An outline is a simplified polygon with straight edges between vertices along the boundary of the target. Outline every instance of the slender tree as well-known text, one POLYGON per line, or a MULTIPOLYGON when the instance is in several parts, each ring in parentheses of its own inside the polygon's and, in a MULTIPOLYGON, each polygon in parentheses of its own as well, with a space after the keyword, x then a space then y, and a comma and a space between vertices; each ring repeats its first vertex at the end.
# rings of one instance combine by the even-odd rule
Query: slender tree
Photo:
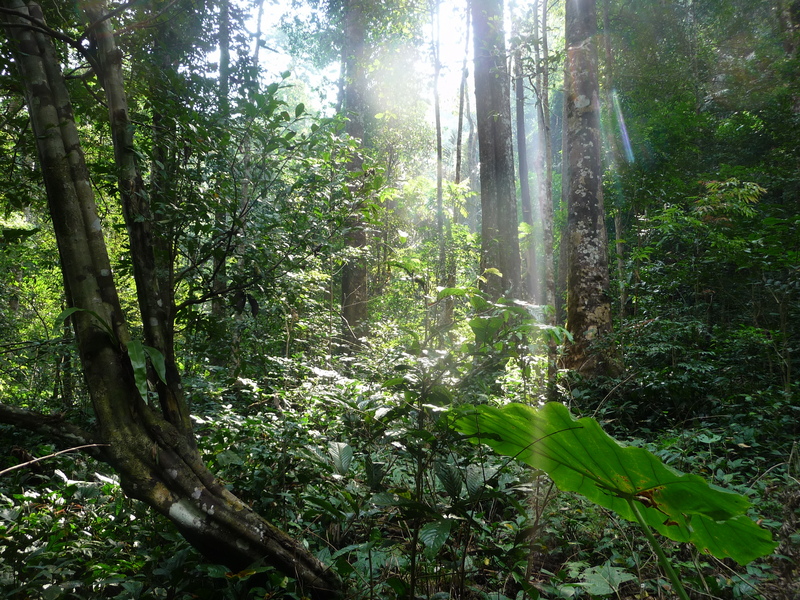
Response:
POLYGON ((446 271, 446 255, 448 238, 445 234, 444 188, 443 165, 443 152, 441 114, 441 106, 439 88, 439 83, 441 70, 440 45, 441 32, 440 9, 440 4, 437 0, 431 7, 431 49, 434 69, 433 82, 435 126, 436 148, 436 219, 437 235, 439 243, 439 251, 437 269, 437 283, 444 286, 447 278, 446 271))
MULTIPOLYGON (((530 189, 525 107, 526 101, 525 94, 522 46, 520 42, 513 52, 516 130, 517 136, 517 154, 519 181, 520 200, 523 222, 527 224, 531 232, 525 251, 526 262, 525 281, 527 295, 535 304, 540 301, 539 287, 540 281, 535 242, 533 232, 535 221, 530 189)), ((515 39, 519 36, 515 23, 515 39)))
POLYGON ((483 289, 493 298, 521 295, 517 207, 514 180, 512 134, 510 110, 510 81, 507 63, 502 0, 472 0, 472 12, 474 44, 476 113, 480 162, 481 226, 481 271, 486 273, 488 269, 497 269, 501 275, 488 274, 483 289))
MULTIPOLYGON (((605 65, 604 98, 605 102, 606 120, 610 125, 614 112, 613 108, 614 96, 614 59, 612 50, 610 30, 609 0, 603 0, 602 10, 605 65)), ((624 275, 624 248, 623 241, 624 235, 622 217, 622 206, 616 205, 614 212, 614 223, 616 267, 619 292, 619 318, 624 320, 627 301, 627 288, 624 275)), ((610 134, 606 146, 610 164, 616 166, 620 159, 616 138, 610 134)))
POLYGON ((591 348, 591 344, 611 329, 611 310, 608 292, 609 280, 604 208, 603 203, 599 89, 598 84, 598 58, 595 38, 597 31, 596 0, 566 0, 566 34, 567 56, 566 73, 567 151, 569 166, 568 190, 567 267, 567 327, 573 338, 565 357, 565 366, 589 376, 605 373, 615 369, 614 361, 591 348))
MULTIPOLYGON (((553 253, 554 246, 553 235, 553 199, 552 195, 553 175, 553 162, 551 120, 549 96, 550 76, 548 36, 547 28, 548 2, 535 0, 533 5, 534 21, 534 53, 537 65, 537 100, 538 141, 539 151, 543 158, 543 172, 539 176, 539 208, 542 225, 542 241, 543 249, 541 261, 543 265, 543 303, 551 307, 555 307, 555 281, 553 253), (541 6, 541 22, 538 13, 541 6)), ((551 312, 547 322, 555 325, 555 314, 551 312)))
MULTIPOLYGON (((344 70, 344 110, 348 117, 346 130, 349 135, 363 144, 365 139, 365 119, 367 108, 366 33, 365 0, 344 0, 344 35, 342 49, 344 70)), ((346 242, 351 251, 342 273, 342 298, 341 305, 343 333, 346 349, 356 348, 367 333, 368 272, 365 252, 367 240, 360 213, 356 210, 349 220, 346 242)), ((351 172, 360 172, 364 166, 361 156, 358 152, 348 165, 351 172)))
MULTIPOLYGON (((455 148, 455 158, 453 182, 456 189, 462 180, 463 146, 463 128, 465 105, 467 100, 468 68, 467 64, 469 52, 470 36, 470 11, 468 6, 465 12, 465 44, 459 89, 459 96, 455 148)), ((452 207, 451 218, 448 222, 447 235, 447 241, 452 242, 453 226, 461 221, 462 206, 460 197, 454 197, 452 207)), ((456 275, 457 267, 455 253, 451 250, 446 259, 446 276, 445 287, 454 287, 456 283, 456 275)), ((449 295, 444 301, 444 305, 439 323, 440 328, 444 329, 453 322, 453 315, 455 304, 453 297, 449 295)), ((454 190, 454 195, 459 193, 454 190)))

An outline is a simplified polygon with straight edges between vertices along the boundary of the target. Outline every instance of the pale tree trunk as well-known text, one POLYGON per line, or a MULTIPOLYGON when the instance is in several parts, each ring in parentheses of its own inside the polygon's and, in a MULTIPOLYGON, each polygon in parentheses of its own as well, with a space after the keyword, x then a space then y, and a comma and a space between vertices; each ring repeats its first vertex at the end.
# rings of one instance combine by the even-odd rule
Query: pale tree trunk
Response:
MULTIPOLYGON (((554 258, 552 176, 553 171, 552 156, 552 143, 549 101, 549 66, 547 30, 547 1, 541 2, 541 35, 539 27, 539 0, 534 0, 533 6, 534 22, 534 54, 537 66, 536 77, 538 92, 537 112, 539 129, 538 134, 539 155, 543 158, 539 175, 539 208, 542 230, 543 262, 541 286, 543 303, 551 308, 545 312, 545 322, 549 325, 556 325, 556 285, 554 269, 554 258)), ((552 390, 555 382, 557 344, 551 338, 548 342, 548 385, 552 390)))
POLYGON ((611 313, 608 293, 609 281, 604 208, 603 204, 599 90, 597 75, 597 50, 594 40, 597 30, 596 0, 586 0, 580 3, 569 1, 566 6, 567 80, 567 145, 569 165, 568 218, 567 240, 568 272, 567 327, 573 338, 564 357, 564 365, 587 376, 612 373, 616 368, 614 358, 601 354, 592 344, 611 330, 611 313))
MULTIPOLYGON (((526 273, 524 278, 526 295, 534 304, 539 304, 541 300, 540 293, 540 277, 536 252, 535 236, 533 232, 535 224, 530 190, 527 145, 527 137, 525 119, 525 99, 524 80, 521 47, 516 47, 513 53, 516 127, 517 131, 517 154, 521 208, 523 221, 529 226, 530 230, 525 250, 526 264, 526 273)), ((541 172, 537 169, 537 178, 541 172)))
POLYGON ((262 519, 232 494, 203 464, 192 433, 192 427, 174 360, 170 290, 161 287, 157 278, 149 202, 136 161, 122 77, 121 53, 115 46, 110 20, 101 18, 101 4, 88 7, 89 30, 97 41, 97 57, 93 65, 101 78, 108 106, 123 210, 127 225, 145 341, 165 355, 167 380, 156 384, 160 407, 149 407, 137 389, 127 348, 130 338, 121 307, 66 85, 51 39, 42 33, 43 17, 38 5, 20 0, 3 0, 10 41, 23 82, 69 299, 78 310, 72 316, 83 369, 97 421, 96 431, 90 435, 64 423, 55 424, 26 411, 0 406, 0 419, 40 431, 49 431, 58 437, 107 444, 102 456, 117 470, 124 491, 170 519, 184 537, 209 559, 239 571, 257 561, 265 561, 298 580, 306 593, 319 598, 340 597, 341 582, 298 542, 262 519))
MULTIPOLYGON (((463 139, 463 124, 465 113, 465 104, 467 103, 468 69, 467 62, 469 53, 470 31, 470 26, 471 22, 469 8, 465 12, 465 41, 464 56, 462 66, 459 90, 459 103, 457 123, 456 152, 454 170, 454 183, 458 185, 462 181, 463 161, 462 151, 463 139)), ((452 221, 456 223, 460 222, 460 211, 458 206, 454 203, 452 215, 452 221)), ((469 108, 466 104, 466 112, 469 113, 469 108)))
POLYGON ((512 134, 510 111, 510 80, 508 71, 503 24, 503 0, 472 0, 472 13, 474 44, 476 113, 480 162, 480 185, 482 220, 481 225, 481 272, 485 274, 487 269, 498 269, 502 276, 488 273, 482 289, 492 298, 521 296, 517 207, 514 180, 512 134))
MULTIPOLYGON (((447 280, 447 250, 449 238, 445 231, 445 217, 443 193, 444 180, 443 175, 443 151, 439 84, 441 68, 440 53, 440 37, 441 27, 439 11, 440 7, 439 2, 435 2, 432 8, 431 17, 431 48, 434 67, 433 82, 436 152, 436 224, 438 243, 437 285, 446 286, 447 280)), ((444 316, 446 311, 442 311, 438 319, 440 326, 444 326, 448 323, 444 316)), ((448 233, 452 230, 448 222, 448 233)))
MULTIPOLYGON (((544 278, 543 288, 544 292, 544 304, 555 308, 554 242, 553 237, 553 217, 554 213, 552 191, 553 169, 551 121, 549 101, 549 49, 547 35, 547 20, 548 10, 547 1, 542 1, 541 6, 541 36, 535 34, 534 39, 537 55, 539 44, 537 40, 541 39, 541 56, 539 62, 538 71, 541 75, 539 92, 540 104, 539 116, 540 124, 540 142, 544 158, 544 175, 540 189, 539 201, 542 223, 544 278)), ((547 320, 549 324, 555 324, 555 313, 551 311, 547 320)), ((534 3, 535 7, 539 4, 538 0, 534 3)))
MULTIPOLYGON (((603 36, 605 56, 605 105, 608 124, 612 123, 613 110, 614 78, 614 63, 610 33, 609 0, 603 0, 603 36)), ((622 219, 622 206, 616 205, 614 212, 614 223, 616 266, 619 291, 619 317, 620 321, 624 320, 627 301, 627 291, 624 273, 624 248, 623 243, 624 235, 622 219)), ((607 150, 610 164, 616 168, 620 158, 615 136, 611 132, 608 138, 607 150)))
MULTIPOLYGON (((342 272, 342 332, 346 350, 352 350, 360 346, 362 338, 367 335, 367 311, 368 291, 366 255, 367 238, 357 206, 347 223, 346 243, 350 251, 342 272)), ((365 47, 366 28, 364 10, 364 0, 344 0, 344 30, 343 61, 345 78, 344 93, 344 106, 348 119, 346 130, 349 135, 363 144, 365 139, 366 88, 365 47)), ((358 154, 350 163, 348 168, 354 173, 364 168, 362 160, 358 154)))
MULTIPOLYGON (((459 89, 459 99, 455 151, 454 182, 457 187, 462 180, 463 132, 463 125, 467 92, 468 71, 467 62, 469 53, 470 31, 470 11, 468 6, 465 11, 465 46, 459 89)), ((455 305, 453 296, 447 296, 444 300, 444 305, 440 321, 440 327, 443 331, 452 324, 455 305)), ((456 286, 457 267, 455 253, 451 250, 447 257, 446 271, 447 276, 444 286, 450 288, 456 286)), ((457 197, 453 199, 451 216, 447 232, 447 239, 452 243, 452 226, 461 222, 461 198, 457 197)))

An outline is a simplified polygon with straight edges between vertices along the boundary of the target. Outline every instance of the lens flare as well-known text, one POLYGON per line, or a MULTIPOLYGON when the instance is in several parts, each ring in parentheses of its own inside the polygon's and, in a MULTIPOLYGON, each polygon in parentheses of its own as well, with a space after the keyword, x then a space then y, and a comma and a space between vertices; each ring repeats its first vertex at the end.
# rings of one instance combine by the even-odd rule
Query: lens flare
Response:
POLYGON ((613 105, 616 118, 619 125, 626 160, 630 163, 634 163, 634 157, 630 141, 620 103, 618 97, 617 91, 613 89, 612 93, 613 105))

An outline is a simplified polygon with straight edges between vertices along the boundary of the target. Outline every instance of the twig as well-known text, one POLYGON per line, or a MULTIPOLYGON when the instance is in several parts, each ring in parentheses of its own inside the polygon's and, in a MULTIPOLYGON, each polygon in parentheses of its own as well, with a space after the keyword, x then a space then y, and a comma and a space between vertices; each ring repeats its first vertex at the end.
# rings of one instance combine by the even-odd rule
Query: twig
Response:
POLYGON ((87 448, 96 447, 107 447, 111 444, 101 444, 96 443, 92 444, 87 444, 63 450, 13 466, 0 471, 0 477, 12 471, 23 468, 47 459, 66 453, 87 448))

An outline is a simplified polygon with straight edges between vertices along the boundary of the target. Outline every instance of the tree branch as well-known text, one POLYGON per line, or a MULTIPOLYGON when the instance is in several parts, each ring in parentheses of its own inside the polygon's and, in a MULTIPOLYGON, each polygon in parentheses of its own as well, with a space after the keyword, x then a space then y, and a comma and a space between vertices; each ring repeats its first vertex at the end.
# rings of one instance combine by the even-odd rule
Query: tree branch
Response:
POLYGON ((0 422, 38 433, 71 445, 87 446, 95 444, 93 437, 90 433, 75 425, 64 420, 64 415, 59 413, 53 414, 46 414, 36 411, 15 407, 0 403, 0 422))
POLYGON ((0 23, 0 27, 29 29, 49 36, 65 43, 81 54, 89 63, 96 72, 98 71, 96 61, 87 48, 82 45, 81 41, 71 37, 48 26, 45 22, 38 18, 23 11, 0 7, 0 14, 7 14, 30 22, 30 26, 20 23, 4 22, 0 23))

